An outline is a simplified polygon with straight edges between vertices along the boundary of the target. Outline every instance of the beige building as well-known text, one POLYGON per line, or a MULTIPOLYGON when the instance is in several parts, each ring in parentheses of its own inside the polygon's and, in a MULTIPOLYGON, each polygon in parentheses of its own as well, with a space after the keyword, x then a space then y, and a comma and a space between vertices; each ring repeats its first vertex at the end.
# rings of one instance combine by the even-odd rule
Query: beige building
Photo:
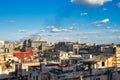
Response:
POLYGON ((14 75, 14 74, 11 73, 15 72, 15 64, 14 63, 10 63, 10 64, 7 62, 3 62, 1 63, 0 64, 0 79, 2 79, 10 77, 14 75))
POLYGON ((47 41, 44 41, 40 39, 38 40, 33 40, 29 39, 24 41, 22 51, 26 51, 29 52, 33 51, 38 52, 39 50, 43 50, 42 51, 46 49, 47 49, 47 41))
POLYGON ((84 60, 84 62, 92 62, 93 67, 96 68, 104 68, 115 67, 116 66, 115 62, 116 63, 115 55, 111 54, 99 54, 101 55, 93 56, 92 58, 84 60))
POLYGON ((41 64, 37 62, 23 62, 21 63, 16 63, 15 65, 15 69, 14 73, 15 71, 15 76, 18 77, 24 76, 28 76, 28 70, 29 66, 37 66, 41 64))
POLYGON ((116 59, 116 66, 119 67, 120 67, 120 47, 116 47, 115 49, 116 59))

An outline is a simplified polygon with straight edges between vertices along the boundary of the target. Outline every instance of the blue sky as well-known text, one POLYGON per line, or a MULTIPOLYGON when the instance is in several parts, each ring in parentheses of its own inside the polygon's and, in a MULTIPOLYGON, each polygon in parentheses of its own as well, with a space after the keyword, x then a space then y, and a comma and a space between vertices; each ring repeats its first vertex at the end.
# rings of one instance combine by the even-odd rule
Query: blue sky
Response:
POLYGON ((77 39, 81 39, 81 43, 87 42, 94 43, 120 43, 120 1, 118 0, 0 0, 0 29, 1 27, 0 34, 0 40, 17 40, 29 38, 38 39, 40 36, 45 40, 49 42, 68 41, 77 41, 77 39))

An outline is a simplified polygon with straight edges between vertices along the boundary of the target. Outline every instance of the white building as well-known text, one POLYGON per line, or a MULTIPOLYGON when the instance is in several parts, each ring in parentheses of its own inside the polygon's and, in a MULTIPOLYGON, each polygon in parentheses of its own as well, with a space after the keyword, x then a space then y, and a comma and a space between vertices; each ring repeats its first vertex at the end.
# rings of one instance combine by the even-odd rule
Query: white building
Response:
POLYGON ((4 43, 4 40, 0 40, 0 48, 3 47, 4 43))
POLYGON ((4 40, 0 40, 0 45, 4 45, 4 40))

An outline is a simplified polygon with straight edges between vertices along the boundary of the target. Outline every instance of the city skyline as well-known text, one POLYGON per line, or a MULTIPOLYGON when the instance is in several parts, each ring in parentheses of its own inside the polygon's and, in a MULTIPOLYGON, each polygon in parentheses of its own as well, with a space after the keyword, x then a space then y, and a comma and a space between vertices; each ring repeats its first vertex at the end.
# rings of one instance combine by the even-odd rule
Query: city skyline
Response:
POLYGON ((40 36, 45 40, 49 42, 68 41, 75 41, 80 38, 81 42, 99 43, 120 43, 120 14, 120 1, 118 0, 43 0, 1 0, 0 3, 0 24, 1 32, 0 30, 1 37, 0 35, 0 40, 16 40, 29 38, 38 39, 40 36))

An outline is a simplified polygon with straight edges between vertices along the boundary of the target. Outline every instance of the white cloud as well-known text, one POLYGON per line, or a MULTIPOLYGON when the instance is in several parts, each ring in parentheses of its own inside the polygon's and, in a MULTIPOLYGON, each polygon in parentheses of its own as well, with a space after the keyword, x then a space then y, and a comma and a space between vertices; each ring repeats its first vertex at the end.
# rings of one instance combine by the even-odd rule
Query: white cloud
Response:
POLYGON ((56 27, 52 25, 53 26, 50 26, 51 29, 55 29, 56 27))
POLYGON ((103 8, 103 11, 109 10, 107 8, 103 8))
POLYGON ((75 26, 71 26, 71 28, 70 26, 68 30, 74 30, 78 28, 75 26))
POLYGON ((40 30, 40 32, 45 32, 45 30, 40 30))
POLYGON ((42 33, 40 32, 31 32, 28 34, 27 35, 29 39, 38 40, 42 35, 42 33))
POLYGON ((104 24, 109 22, 109 18, 107 18, 100 21, 97 21, 93 23, 94 26, 98 26, 98 27, 103 25, 104 24))
POLYGON ((71 32, 73 30, 65 29, 61 29, 62 32, 71 32))
POLYGON ((120 33, 120 30, 116 29, 111 29, 110 32, 115 33, 120 33))
POLYGON ((62 30, 56 29, 58 28, 54 28, 50 31, 53 32, 60 32, 62 30))
POLYGON ((109 22, 109 19, 107 18, 105 19, 100 21, 101 23, 105 23, 109 22))
POLYGON ((67 29, 72 30, 73 30, 77 29, 77 25, 75 24, 76 23, 72 24, 72 26, 67 29))
POLYGON ((72 3, 85 5, 88 6, 100 6, 107 2, 111 2, 113 0, 71 0, 72 3))
POLYGON ((69 30, 73 30, 74 28, 75 27, 70 27, 69 30))
POLYGON ((106 29, 111 29, 111 27, 107 26, 106 29))
POLYGON ((90 35, 93 34, 91 35, 100 33, 102 32, 83 32, 84 35, 90 35))
POLYGON ((81 16, 85 16, 89 14, 85 12, 84 13, 80 13, 81 16))
POLYGON ((116 4, 119 9, 120 7, 120 2, 119 2, 116 4))
POLYGON ((57 27, 53 26, 50 27, 52 33, 53 32, 55 33, 60 32, 71 32, 73 30, 67 29, 63 29, 65 28, 59 29, 57 27))
POLYGON ((90 39, 88 37, 82 36, 84 37, 80 37, 80 39, 90 39))
POLYGON ((51 30, 51 32, 60 32, 62 30, 60 30, 54 26, 53 25, 49 27, 51 30))
POLYGON ((70 40, 70 37, 63 37, 63 40, 70 40))
POLYGON ((18 33, 26 33, 26 30, 18 30, 18 33))

